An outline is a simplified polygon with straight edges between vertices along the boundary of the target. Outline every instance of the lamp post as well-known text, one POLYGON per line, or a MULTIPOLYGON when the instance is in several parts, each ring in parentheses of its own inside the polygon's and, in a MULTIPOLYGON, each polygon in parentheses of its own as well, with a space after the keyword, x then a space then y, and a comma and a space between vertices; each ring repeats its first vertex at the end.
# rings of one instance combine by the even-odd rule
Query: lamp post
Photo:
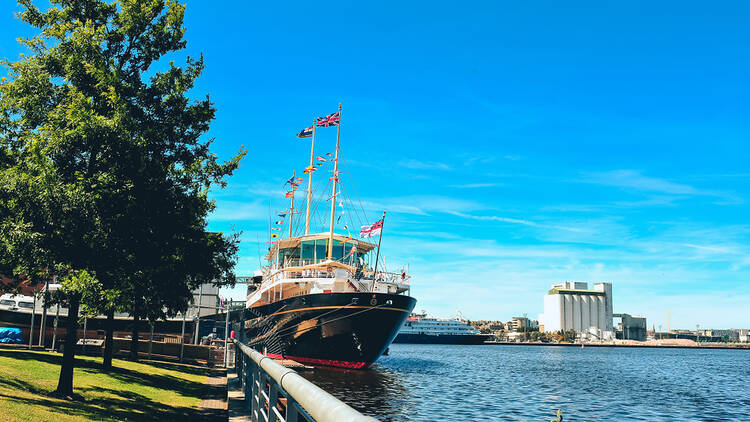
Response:
POLYGON ((699 343, 700 341, 700 331, 699 333, 700 324, 696 324, 696 343, 699 343))

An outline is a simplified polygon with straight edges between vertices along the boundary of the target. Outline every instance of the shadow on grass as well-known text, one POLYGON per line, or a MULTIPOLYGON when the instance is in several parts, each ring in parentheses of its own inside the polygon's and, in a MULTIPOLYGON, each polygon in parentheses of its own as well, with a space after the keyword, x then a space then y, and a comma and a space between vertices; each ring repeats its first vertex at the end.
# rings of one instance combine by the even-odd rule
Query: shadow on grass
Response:
POLYGON ((153 401, 147 397, 136 393, 102 388, 96 389, 114 396, 103 399, 99 398, 81 401, 59 401, 44 396, 28 397, 20 397, 0 394, 1 400, 5 400, 28 406, 40 406, 56 412, 77 416, 90 420, 143 421, 168 421, 182 419, 193 421, 209 421, 216 420, 214 416, 202 414, 192 407, 180 407, 170 406, 153 401))
POLYGON ((35 386, 25 381, 18 379, 6 379, 0 376, 0 385, 5 385, 12 389, 27 391, 34 394, 46 394, 47 392, 43 390, 39 389, 35 386))
MULTIPOLYGON (((201 398, 204 387, 203 384, 185 380, 177 376, 169 374, 155 374, 135 371, 117 366, 116 360, 107 375, 120 381, 127 383, 174 391, 184 396, 189 397, 201 398)), ((44 353, 37 353, 26 351, 18 351, 8 355, 14 359, 39 361, 57 365, 61 364, 62 356, 44 353)), ((179 372, 184 372, 196 375, 209 375, 209 370, 204 368, 160 362, 149 361, 141 364, 179 372)), ((76 368, 90 374, 104 374, 101 362, 81 359, 76 358, 75 364, 76 368)), ((26 382, 27 388, 20 385, 17 387, 27 391, 37 393, 34 387, 26 382)), ((21 383, 25 382, 18 380, 12 380, 8 382, 17 381, 21 383)))
MULTIPOLYGON (((103 419, 118 420, 161 421, 183 418, 200 421, 216 420, 216 415, 199 413, 196 408, 171 406, 156 402, 145 396, 136 392, 124 390, 117 390, 99 386, 85 387, 73 387, 76 392, 94 391, 112 396, 107 398, 98 397, 79 401, 59 401, 47 396, 50 392, 42 390, 23 380, 0 378, 0 383, 15 389, 29 392, 37 396, 32 398, 12 396, 1 394, 2 400, 10 400, 31 406, 44 406, 67 414, 78 415, 88 419, 99 420, 103 419)), ((172 391, 186 397, 201 398, 206 389, 202 383, 186 380, 171 374, 152 374, 114 366, 106 375, 122 382, 141 387, 150 387, 172 391)), ((60 366, 62 356, 24 351, 18 351, 8 355, 14 359, 40 361, 60 366)), ((148 362, 143 365, 200 375, 208 375, 208 369, 173 364, 148 362)), ((76 367, 88 373, 103 375, 101 362, 76 359, 76 367)))
MULTIPOLYGON (((43 352, 23 351, 15 350, 9 353, 3 355, 5 356, 14 359, 49 363, 50 364, 60 366, 62 359, 62 355, 43 352)), ((75 368, 90 368, 92 369, 97 368, 101 369, 101 363, 93 361, 81 359, 77 357, 75 360, 75 368)))
POLYGON ((164 369, 177 371, 182 372, 189 373, 193 375, 208 375, 210 369, 196 366, 190 366, 176 363, 172 363, 160 361, 142 361, 140 362, 151 366, 158 367, 164 369))

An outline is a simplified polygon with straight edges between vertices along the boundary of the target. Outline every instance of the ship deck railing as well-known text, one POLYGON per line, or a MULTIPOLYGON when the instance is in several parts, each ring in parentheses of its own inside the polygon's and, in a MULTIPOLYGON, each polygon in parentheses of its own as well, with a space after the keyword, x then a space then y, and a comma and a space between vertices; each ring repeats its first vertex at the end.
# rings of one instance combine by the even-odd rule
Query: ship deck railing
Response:
POLYGON ((241 384, 251 421, 256 422, 268 422, 272 421, 287 422, 331 422, 340 421, 363 422, 377 422, 377 419, 362 414, 290 369, 283 366, 246 345, 233 339, 237 352, 235 356, 235 367, 241 384))
MULTIPOLYGON (((275 281, 281 279, 314 278, 329 278, 334 277, 336 270, 328 270, 324 267, 314 268, 301 268, 324 263, 328 260, 298 259, 288 259, 285 266, 274 270, 272 279, 275 281)), ((391 284, 405 289, 409 289, 410 281, 410 277, 404 273, 399 273, 383 271, 379 271, 374 275, 372 270, 364 270, 358 279, 364 282, 371 282, 374 280, 379 283, 391 284)), ((356 278, 356 270, 345 269, 352 278, 356 278)), ((342 268, 337 269, 342 270, 342 268)))

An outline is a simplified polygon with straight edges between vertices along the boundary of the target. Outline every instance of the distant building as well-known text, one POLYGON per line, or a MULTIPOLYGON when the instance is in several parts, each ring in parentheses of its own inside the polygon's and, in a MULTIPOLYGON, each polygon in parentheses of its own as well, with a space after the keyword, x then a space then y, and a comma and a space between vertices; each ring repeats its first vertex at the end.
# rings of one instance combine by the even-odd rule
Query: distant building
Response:
POLYGON ((216 286, 209 283, 205 283, 193 291, 193 304, 187 313, 188 317, 200 315, 202 317, 217 314, 221 305, 221 300, 219 296, 219 287, 216 286))
POLYGON ((738 330, 738 341, 743 342, 748 342, 750 341, 750 337, 747 329, 742 329, 738 330))
POLYGON ((588 284, 584 282, 567 282, 559 284, 555 284, 544 297, 544 313, 539 316, 539 325, 543 327, 545 332, 552 332, 573 330, 579 333, 586 333, 587 337, 602 339, 609 339, 613 337, 613 326, 612 287, 611 283, 595 283, 592 290, 588 290, 588 284))
POLYGON ((719 338, 722 341, 739 341, 740 330, 734 329, 713 329, 711 330, 705 330, 705 335, 707 336, 719 338))
POLYGON ((616 333, 616 338, 621 339, 629 340, 646 341, 647 337, 647 322, 645 317, 637 316, 632 316, 628 314, 613 314, 613 318, 620 318, 621 320, 616 333))
POLYGON ((528 318, 526 317, 513 317, 511 322, 512 324, 513 331, 519 332, 522 331, 527 331, 530 327, 530 322, 528 318))

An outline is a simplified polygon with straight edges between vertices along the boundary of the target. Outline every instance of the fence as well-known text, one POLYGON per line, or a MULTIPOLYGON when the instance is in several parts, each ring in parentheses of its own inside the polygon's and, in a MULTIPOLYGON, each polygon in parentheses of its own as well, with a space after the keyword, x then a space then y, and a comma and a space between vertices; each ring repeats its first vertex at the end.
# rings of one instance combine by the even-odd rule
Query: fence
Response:
POLYGON ((302 377, 294 371, 281 365, 234 339, 235 349, 235 368, 239 377, 252 422, 341 422, 377 422, 374 418, 365 416, 302 377))

